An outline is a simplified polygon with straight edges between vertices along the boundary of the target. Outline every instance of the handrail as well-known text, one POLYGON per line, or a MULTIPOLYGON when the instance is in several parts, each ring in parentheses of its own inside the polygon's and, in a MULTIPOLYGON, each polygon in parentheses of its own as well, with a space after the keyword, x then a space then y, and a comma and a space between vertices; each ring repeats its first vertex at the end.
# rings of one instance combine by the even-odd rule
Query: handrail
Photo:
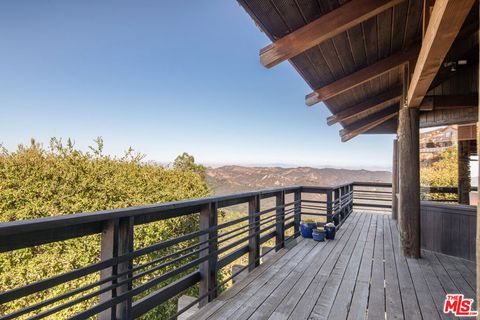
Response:
POLYGON ((386 208, 386 189, 392 184, 353 182, 331 187, 297 186, 270 189, 144 206, 10 222, 0 224, 0 253, 95 234, 101 234, 101 261, 75 270, 4 292, 0 292, 0 304, 8 303, 36 292, 50 289, 58 285, 100 272, 99 279, 87 285, 4 315, 2 319, 10 319, 23 315, 34 315, 38 318, 42 318, 93 297, 99 297, 98 303, 75 315, 72 319, 86 319, 98 313, 101 319, 138 317, 192 286, 199 285, 199 297, 195 300, 202 305, 215 298, 220 288, 235 275, 221 281, 218 277, 220 270, 244 255, 248 255, 248 265, 244 267, 252 270, 261 263, 260 245, 273 241, 273 250, 279 251, 291 240, 299 236, 301 216, 318 216, 325 222, 333 222, 339 229, 345 220, 359 203, 355 198, 356 194, 375 196, 381 200, 380 204, 372 204, 372 208, 386 208), (200 228, 188 234, 165 240, 134 251, 134 226, 193 214, 198 219, 200 228), (248 216, 218 224, 218 209, 244 203, 248 204, 248 216), (134 266, 134 259, 153 253, 160 254, 152 260, 134 266), (261 206, 262 200, 272 199, 276 202, 265 210, 261 206), (167 254, 161 252, 181 244, 181 249, 167 254), (313 193, 317 200, 306 199, 301 196, 313 193), (293 201, 285 201, 285 195, 293 195, 293 201), (147 275, 147 280, 135 283, 147 275), (68 302, 58 303, 68 298, 68 302))

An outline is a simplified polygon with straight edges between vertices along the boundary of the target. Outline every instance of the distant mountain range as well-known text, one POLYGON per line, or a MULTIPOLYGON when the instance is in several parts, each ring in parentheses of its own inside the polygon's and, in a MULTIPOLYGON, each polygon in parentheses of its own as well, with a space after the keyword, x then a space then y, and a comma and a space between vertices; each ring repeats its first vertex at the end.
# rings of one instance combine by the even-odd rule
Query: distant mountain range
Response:
POLYGON ((354 181, 391 182, 391 172, 387 171, 352 170, 348 169, 299 167, 295 168, 269 167, 247 167, 233 165, 207 169, 207 180, 211 188, 216 195, 226 194, 247 191, 286 186, 302 185, 323 186, 331 186, 354 181))

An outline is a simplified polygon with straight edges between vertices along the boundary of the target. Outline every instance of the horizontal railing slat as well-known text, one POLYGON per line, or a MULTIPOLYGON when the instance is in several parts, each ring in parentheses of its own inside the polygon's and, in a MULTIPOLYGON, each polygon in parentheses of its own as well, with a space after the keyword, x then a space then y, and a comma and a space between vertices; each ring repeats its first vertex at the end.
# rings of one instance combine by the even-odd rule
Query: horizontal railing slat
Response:
MULTIPOLYGON (((390 183, 354 182, 331 187, 301 186, 278 188, 144 206, 87 213, 81 213, 5 223, 0 223, 0 253, 95 234, 104 234, 107 227, 116 226, 134 226, 194 214, 204 219, 200 229, 135 250, 131 249, 114 255, 98 263, 5 292, 0 293, 0 304, 30 295, 105 269, 112 270, 108 277, 101 275, 100 280, 13 312, 13 316, 41 310, 37 317, 49 316, 85 300, 101 295, 97 304, 74 315, 71 319, 86 319, 112 308, 125 307, 129 313, 128 318, 141 316, 156 306, 165 302, 200 282, 200 303, 214 298, 218 289, 215 279, 210 285, 207 278, 216 277, 219 271, 243 256, 249 254, 248 270, 260 264, 260 246, 274 239, 275 245, 271 250, 281 250, 287 241, 298 236, 301 215, 325 216, 327 222, 334 222, 338 229, 352 211, 354 206, 384 208, 390 208, 387 188, 391 187, 390 183), (206 218, 217 217, 217 209, 240 204, 249 204, 249 214, 221 224, 215 219, 205 224, 206 218), (176 246, 176 251, 166 253, 133 266, 133 259, 176 246), (261 210, 260 200, 272 199, 276 202, 267 209, 261 210), (156 290, 132 304, 132 299, 152 289, 156 290), (359 198, 379 202, 380 204, 358 203, 359 198), (302 193, 316 195, 311 199, 302 199, 302 193), (285 195, 294 194, 294 201, 285 201, 285 195), (285 231, 293 227, 293 234, 287 237, 285 231), (148 276, 148 281, 139 284, 135 282, 148 276), (63 299, 72 298, 62 304, 57 303, 63 299)), ((125 241, 116 239, 107 243, 109 249, 118 248, 116 241, 125 241)), ((102 253, 105 239, 102 235, 102 253)))

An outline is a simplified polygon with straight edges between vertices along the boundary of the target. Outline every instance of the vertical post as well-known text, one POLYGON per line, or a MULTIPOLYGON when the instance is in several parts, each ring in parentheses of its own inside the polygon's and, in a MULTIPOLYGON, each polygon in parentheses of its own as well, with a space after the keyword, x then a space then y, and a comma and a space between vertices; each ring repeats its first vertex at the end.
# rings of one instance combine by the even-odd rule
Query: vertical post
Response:
POLYGON ((326 209, 327 219, 327 223, 332 222, 332 189, 328 189, 326 195, 326 209))
POLYGON ((301 212, 301 191, 299 190, 294 192, 294 233, 296 238, 299 234, 300 230, 301 212))
POLYGON ((285 194, 283 190, 276 195, 276 208, 277 206, 276 213, 276 251, 284 247, 285 233, 285 198, 285 194))
POLYGON ((349 199, 348 213, 346 214, 349 215, 353 210, 354 199, 353 192, 354 186, 352 182, 351 184, 348 185, 349 199))
POLYGON ((333 190, 334 196, 334 202, 332 210, 332 215, 334 215, 333 219, 335 224, 335 225, 339 224, 339 217, 338 212, 340 208, 341 204, 341 188, 337 188, 333 190))
POLYGON ((458 140, 458 204, 470 204, 469 195, 470 190, 471 192, 470 177, 470 165, 469 161, 470 155, 470 141, 466 140, 458 140))
MULTIPOLYGON (((476 292, 476 298, 477 312, 480 312, 480 253, 480 207, 478 204, 477 207, 476 231, 476 292)), ((477 132, 476 136, 477 140, 477 155, 480 155, 480 122, 477 122, 477 132)), ((477 164, 477 168, 480 173, 480 158, 477 164)), ((477 179, 477 186, 480 186, 480 175, 477 179)), ((477 73, 477 77, 480 76, 480 65, 477 73)), ((478 111, 478 115, 480 120, 480 105, 478 111)), ((479 85, 478 92, 480 95, 480 82, 479 85)), ((479 37, 480 40, 480 34, 479 37)), ((480 7, 479 10, 480 12, 480 7)), ((479 55, 480 57, 480 52, 479 55)))
POLYGON ((398 140, 397 138, 393 140, 393 151, 392 172, 392 219, 397 220, 398 216, 398 201, 397 197, 398 187, 398 140))
POLYGON ((249 271, 251 271, 261 264, 259 260, 260 256, 260 217, 258 214, 260 211, 260 197, 261 196, 257 195, 250 198, 248 205, 249 211, 249 222, 250 226, 249 235, 249 271))
MULTIPOLYGON (((119 219, 113 219, 106 222, 103 229, 101 237, 101 259, 102 261, 118 257, 133 251, 133 217, 127 217, 119 219)), ((100 313, 99 319, 125 319, 129 317, 131 310, 132 302, 131 298, 118 303, 117 305, 100 313)), ((101 270, 100 275, 100 280, 105 279, 110 277, 114 277, 121 273, 131 270, 132 266, 132 262, 128 261, 117 264, 112 267, 101 270)), ((107 301, 129 291, 132 287, 131 283, 126 283, 100 295, 100 303, 107 301)), ((126 274, 100 286, 102 288, 108 287, 113 284, 114 285, 119 282, 128 279, 132 274, 126 274)))
MULTIPOLYGON (((201 279, 199 285, 199 296, 208 295, 199 301, 200 307, 202 307, 216 297, 217 293, 216 288, 218 283, 217 276, 217 268, 218 256, 216 253, 218 249, 218 230, 210 230, 209 232, 201 236, 200 237, 200 242, 209 241, 199 247, 202 249, 206 249, 200 252, 200 258, 208 256, 210 257, 208 259, 200 264, 200 269, 201 279)), ((200 213, 200 230, 207 230, 218 225, 217 203, 213 202, 202 206, 200 213)))
POLYGON ((401 247, 404 256, 410 258, 420 258, 420 190, 419 167, 419 110, 416 108, 408 108, 404 106, 400 108, 399 117, 398 140, 400 167, 399 174, 399 197, 398 201, 400 234, 401 247))

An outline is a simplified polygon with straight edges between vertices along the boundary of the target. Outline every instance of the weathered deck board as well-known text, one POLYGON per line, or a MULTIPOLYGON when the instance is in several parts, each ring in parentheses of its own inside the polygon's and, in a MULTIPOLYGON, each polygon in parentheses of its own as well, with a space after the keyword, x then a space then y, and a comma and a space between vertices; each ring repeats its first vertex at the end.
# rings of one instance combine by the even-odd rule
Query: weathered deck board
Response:
POLYGON ((254 270, 245 278, 193 315, 191 319, 345 319, 437 319, 451 319, 451 315, 444 315, 442 310, 446 292, 462 293, 471 298, 475 287, 474 264, 469 261, 427 251, 422 252, 423 258, 418 260, 406 259, 400 255, 398 230, 395 222, 387 215, 380 213, 359 212, 351 215, 338 232, 335 241, 317 242, 309 239, 298 241, 298 244, 289 250, 283 249, 274 255, 264 264, 254 270))
POLYGON ((368 307, 368 317, 372 319, 383 319, 385 316, 385 294, 384 281, 385 277, 383 259, 383 219, 379 218, 377 221, 373 261, 372 270, 372 275, 370 285, 368 307))
POLYGON ((391 229, 389 223, 389 216, 385 215, 383 216, 384 230, 383 234, 384 236, 384 244, 385 278, 385 291, 386 313, 388 319, 404 319, 403 308, 402 304, 398 303, 401 299, 401 296, 397 273, 396 265, 393 247, 393 243, 391 229))
MULTIPOLYGON (((287 295, 281 303, 272 314, 269 318, 273 319, 288 319, 288 318, 318 272, 323 266, 327 260, 327 257, 330 257, 336 247, 343 243, 340 241, 328 241, 325 245, 324 249, 316 258, 316 263, 309 266, 304 274, 291 290, 287 294, 287 295)), ((348 233, 354 227, 351 221, 347 220, 338 233, 338 240, 349 235, 348 233)))
POLYGON ((371 218, 368 214, 362 222, 363 224, 355 229, 353 237, 354 237, 343 251, 332 272, 320 296, 317 300, 317 302, 308 319, 326 319, 328 316, 335 301, 336 296, 340 286, 344 279, 347 268, 353 260, 363 252, 364 240, 362 244, 362 238, 366 237, 371 218))
POLYGON ((347 320, 348 319, 364 319, 367 311, 368 299, 369 294, 368 294, 371 276, 375 236, 376 232, 376 226, 378 215, 372 215, 371 224, 363 256, 353 294, 347 320))
MULTIPOLYGON (((307 319, 315 306, 316 302, 323 291, 323 289, 329 278, 342 252, 349 241, 346 240, 341 246, 337 246, 336 249, 339 249, 328 257, 326 263, 320 270, 315 277, 309 286, 307 290, 293 311, 289 318, 290 319, 307 319)), ((363 221, 365 215, 361 215, 363 216, 358 221, 363 221)), ((355 222, 356 226, 360 223, 355 222)), ((347 239, 350 240, 351 237, 347 239)))

